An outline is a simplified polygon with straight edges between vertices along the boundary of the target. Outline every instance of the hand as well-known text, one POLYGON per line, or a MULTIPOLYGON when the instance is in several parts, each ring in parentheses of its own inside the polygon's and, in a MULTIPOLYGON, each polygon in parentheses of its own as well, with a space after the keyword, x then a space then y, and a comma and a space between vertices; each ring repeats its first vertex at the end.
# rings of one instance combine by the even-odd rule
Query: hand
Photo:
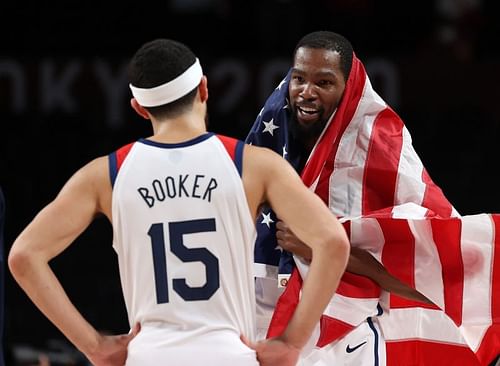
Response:
POLYGON ((380 277, 379 281, 379 285, 385 290, 393 294, 397 295, 406 299, 424 303, 428 304, 435 305, 431 300, 421 293, 405 284, 386 272, 386 274, 380 277))
POLYGON ((297 255, 298 255, 308 261, 311 261, 312 257, 312 252, 310 248, 296 237, 295 235, 284 222, 278 221, 276 225, 276 236, 278 244, 284 249, 297 255))
POLYGON ((133 338, 137 335, 140 330, 140 325, 138 322, 133 328, 129 334, 115 335, 112 336, 108 335, 101 335, 100 337, 99 344, 96 351, 91 354, 86 354, 86 356, 93 366, 124 366, 127 358, 127 351, 128 345, 133 338))
POLYGON ((258 363, 262 366, 296 366, 300 353, 300 349, 289 344, 279 337, 276 337, 256 342, 251 342, 245 337, 241 335, 241 340, 250 348, 256 351, 258 363))

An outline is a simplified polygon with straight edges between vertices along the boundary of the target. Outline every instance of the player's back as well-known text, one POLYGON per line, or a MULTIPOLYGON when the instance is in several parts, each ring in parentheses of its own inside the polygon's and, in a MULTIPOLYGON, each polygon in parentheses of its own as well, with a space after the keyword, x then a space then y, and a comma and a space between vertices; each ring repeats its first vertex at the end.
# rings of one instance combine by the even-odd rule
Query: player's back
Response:
POLYGON ((255 332, 254 278, 252 270, 255 230, 241 179, 242 142, 209 133, 181 144, 164 144, 142 139, 110 155, 110 168, 113 185, 112 207, 114 246, 118 256, 122 286, 130 324, 141 322, 141 332, 130 344, 127 365, 153 365, 189 365, 200 359, 207 365, 257 365, 255 354, 238 340, 241 333, 253 339, 255 332))

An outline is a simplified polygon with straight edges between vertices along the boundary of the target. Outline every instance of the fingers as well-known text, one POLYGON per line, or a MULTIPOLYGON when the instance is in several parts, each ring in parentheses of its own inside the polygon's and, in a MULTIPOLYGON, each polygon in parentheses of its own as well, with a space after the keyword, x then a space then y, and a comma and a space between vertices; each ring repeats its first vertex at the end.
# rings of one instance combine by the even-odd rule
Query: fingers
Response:
POLYGON ((141 328, 140 323, 136 323, 133 328, 129 331, 129 333, 120 337, 120 341, 126 344, 128 344, 139 332, 141 328))
POLYGON ((288 226, 282 221, 277 221, 276 225, 276 229, 279 231, 286 231, 288 230, 288 226))
POLYGON ((137 322, 131 330, 131 333, 133 336, 134 337, 138 334, 141 328, 141 326, 139 322, 137 322))
POLYGON ((287 237, 287 226, 282 221, 278 221, 276 225, 276 234, 277 244, 283 248, 285 249, 287 237))
POLYGON ((279 246, 280 245, 291 238, 290 233, 291 233, 287 226, 284 222, 280 221, 278 221, 276 225, 276 237, 278 241, 279 246))

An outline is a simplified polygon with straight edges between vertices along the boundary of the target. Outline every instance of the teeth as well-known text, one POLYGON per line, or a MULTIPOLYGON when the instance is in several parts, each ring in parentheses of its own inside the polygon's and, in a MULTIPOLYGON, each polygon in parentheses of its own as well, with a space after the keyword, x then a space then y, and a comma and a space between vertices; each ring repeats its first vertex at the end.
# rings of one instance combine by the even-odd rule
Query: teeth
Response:
POLYGON ((312 108, 304 107, 300 107, 300 108, 303 112, 310 113, 316 113, 317 111, 316 109, 312 108))

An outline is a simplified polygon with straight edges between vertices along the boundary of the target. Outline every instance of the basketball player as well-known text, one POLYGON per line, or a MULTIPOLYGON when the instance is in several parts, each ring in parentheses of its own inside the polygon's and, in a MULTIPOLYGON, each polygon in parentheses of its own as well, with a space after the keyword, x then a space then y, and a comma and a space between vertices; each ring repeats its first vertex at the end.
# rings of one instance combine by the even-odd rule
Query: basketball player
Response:
POLYGON ((160 39, 144 44, 132 58, 129 69, 132 94, 131 105, 139 115, 151 121, 154 134, 123 147, 106 157, 97 158, 82 168, 68 181, 54 201, 41 211, 15 241, 9 256, 9 266, 15 278, 36 305, 94 365, 194 365, 199 363, 222 366, 295 365, 300 351, 307 341, 333 293, 346 266, 349 250, 348 239, 343 228, 317 196, 307 190, 293 168, 277 154, 268 149, 244 145, 241 141, 207 132, 205 121, 208 95, 207 82, 198 60, 189 48, 175 41, 160 39), (134 325, 129 335, 105 336, 100 334, 87 322, 73 305, 47 262, 65 250, 100 212, 107 216, 113 227, 113 245, 118 257, 121 281, 130 324, 134 325), (253 263, 253 247, 256 234, 254 223, 262 203, 268 203, 288 223, 295 234, 311 248, 313 254, 309 273, 305 280, 299 305, 283 335, 266 341, 255 342, 255 305, 253 263))
MULTIPOLYGON (((400 118, 373 89, 362 63, 357 57, 349 40, 337 33, 329 31, 314 31, 303 36, 294 49, 291 70, 265 102, 247 138, 252 145, 270 147, 287 160, 301 173, 304 183, 317 193, 337 216, 348 220, 351 228, 355 225, 350 219, 362 216, 397 220, 405 218, 455 217, 459 215, 438 186, 432 181, 412 145, 410 134, 400 118)), ((372 366, 417 365, 440 365, 478 365, 476 357, 469 348, 460 343, 460 330, 428 299, 396 279, 368 253, 353 246, 350 262, 324 319, 308 346, 304 347, 299 364, 303 366, 340 365, 372 366), (370 277, 374 282, 353 274, 370 277)), ((296 264, 300 270, 309 256, 308 248, 303 248, 280 216, 267 211, 271 226, 259 219, 256 264, 260 271, 256 280, 259 333, 279 334, 281 324, 286 323, 285 315, 293 306, 280 311, 289 299, 300 293, 292 280, 288 282, 285 294, 279 298, 283 290, 279 287, 287 273, 292 271, 294 260, 284 251, 278 255, 258 248, 277 245, 302 257, 296 264)), ((365 249, 367 241, 380 237, 371 225, 358 225, 360 232, 351 238, 359 237, 365 249)), ((405 263, 396 261, 391 273, 405 273, 414 280, 416 260, 405 263)))

